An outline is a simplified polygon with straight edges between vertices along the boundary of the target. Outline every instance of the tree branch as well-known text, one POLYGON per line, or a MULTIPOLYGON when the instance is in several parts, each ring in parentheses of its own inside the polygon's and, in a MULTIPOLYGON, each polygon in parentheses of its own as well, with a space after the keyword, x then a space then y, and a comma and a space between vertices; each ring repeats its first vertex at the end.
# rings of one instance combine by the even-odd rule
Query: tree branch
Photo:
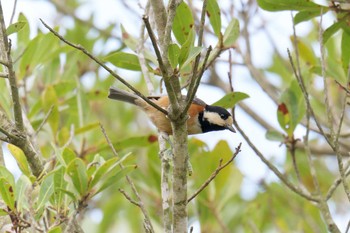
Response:
POLYGON ((234 121, 234 124, 236 128, 251 148, 262 161, 285 185, 292 191, 299 195, 300 196, 310 201, 316 202, 316 203, 320 201, 321 200, 317 197, 312 196, 304 191, 297 187, 288 180, 273 164, 269 162, 253 143, 245 133, 240 127, 236 121, 234 121))
POLYGON ((189 197, 187 201, 188 203, 192 200, 201 192, 211 183, 211 181, 215 179, 216 177, 220 172, 222 170, 226 167, 231 164, 231 163, 239 153, 241 151, 241 147, 242 143, 239 143, 238 147, 236 148, 235 152, 231 158, 224 164, 222 164, 223 160, 221 158, 219 164, 219 165, 216 169, 211 175, 201 186, 196 192, 189 197))
MULTIPOLYGON (((144 206, 143 202, 137 190, 135 185, 132 181, 130 177, 126 174, 126 179, 137 199, 137 202, 134 201, 121 189, 118 190, 133 204, 134 204, 140 208, 143 214, 145 219, 144 222, 144 226, 147 232, 152 233, 154 233, 154 229, 151 222, 148 212, 144 206)), ((108 136, 102 124, 100 124, 100 127, 103 134, 105 138, 107 143, 112 151, 113 155, 117 157, 118 157, 118 154, 108 136)), ((125 167, 121 164, 118 165, 123 169, 125 167)))
POLYGON ((82 46, 80 45, 76 45, 71 42, 67 40, 50 27, 41 19, 40 20, 45 27, 58 38, 63 42, 72 47, 82 52, 102 67, 108 72, 115 78, 131 90, 138 96, 141 98, 153 107, 159 111, 168 116, 168 112, 164 109, 159 106, 152 101, 150 100, 135 88, 120 76, 113 71, 106 65, 100 60, 89 52, 82 46))
POLYGON ((27 159, 31 169, 32 173, 38 178, 42 172, 44 168, 38 151, 36 151, 33 145, 29 140, 24 124, 18 89, 17 82, 12 60, 11 53, 11 42, 8 38, 6 33, 6 29, 2 7, 2 3, 0 1, 0 59, 6 63, 5 67, 5 71, 7 71, 8 78, 10 86, 12 99, 13 103, 13 108, 15 123, 14 125, 8 120, 5 114, 0 111, 1 116, 1 120, 0 124, 4 131, 8 132, 11 136, 8 141, 13 144, 22 149, 27 159))

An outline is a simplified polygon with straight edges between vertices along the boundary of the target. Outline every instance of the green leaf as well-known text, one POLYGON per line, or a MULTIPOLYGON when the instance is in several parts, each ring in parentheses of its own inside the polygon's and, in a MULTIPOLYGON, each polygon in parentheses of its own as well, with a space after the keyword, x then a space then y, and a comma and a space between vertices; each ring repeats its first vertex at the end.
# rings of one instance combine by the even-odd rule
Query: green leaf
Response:
POLYGON ((134 54, 127 53, 123 52, 117 52, 110 54, 105 57, 104 56, 104 61, 107 62, 109 62, 118 67, 123 68, 129 70, 137 71, 141 71, 141 66, 140 66, 138 57, 134 54))
POLYGON ((27 192, 28 188, 30 188, 32 184, 30 180, 27 176, 23 175, 21 175, 16 184, 16 199, 17 209, 20 213, 24 209, 25 209, 29 208, 27 192))
POLYGON ((168 58, 171 65, 174 70, 176 68, 178 64, 178 60, 180 53, 180 49, 178 45, 176 44, 170 44, 168 50, 168 58))
POLYGON ((58 98, 56 94, 56 92, 52 85, 48 85, 42 94, 41 98, 42 102, 42 106, 46 114, 50 114, 47 120, 55 136, 59 127, 59 123, 60 117, 58 109, 58 98))
POLYGON ((9 171, 8 170, 6 167, 0 165, 0 178, 2 177, 6 179, 4 180, 6 180, 12 185, 10 186, 15 186, 15 180, 13 174, 9 171))
POLYGON ((103 176, 110 172, 121 164, 125 159, 131 155, 131 153, 128 153, 120 159, 116 157, 112 158, 108 160, 98 168, 94 175, 90 186, 93 187, 103 178, 103 176))
POLYGON ((56 154, 58 159, 62 165, 66 167, 70 162, 76 158, 76 156, 75 152, 71 149, 67 147, 62 150, 64 151, 58 151, 56 154))
POLYGON ((66 173, 67 171, 67 173, 70 177, 72 181, 75 188, 82 197, 87 191, 88 185, 88 179, 86 170, 86 166, 83 161, 79 158, 75 158, 75 159, 71 161, 67 167, 66 173))
POLYGON ((271 140, 269 141, 273 141, 284 142, 285 140, 285 138, 283 134, 277 131, 273 130, 268 130, 270 131, 267 131, 265 135, 266 139, 271 140))
POLYGON ((21 149, 17 147, 12 144, 8 144, 8 148, 11 153, 16 160, 17 163, 20 169, 23 173, 24 174, 29 177, 31 175, 31 171, 29 167, 29 165, 27 159, 25 155, 21 149))
POLYGON ((270 11, 277 11, 292 10, 303 11, 310 10, 315 10, 319 9, 319 11, 321 10, 321 6, 311 1, 307 0, 257 0, 259 7, 260 7, 265 10, 270 11))
POLYGON ((4 177, 0 177, 0 192, 2 199, 8 207, 9 209, 13 211, 15 208, 15 200, 14 187, 15 186, 11 185, 11 181, 9 181, 4 177))
POLYGON ((98 168, 93 176, 92 180, 90 184, 91 189, 92 188, 101 180, 102 176, 106 174, 110 168, 114 166, 119 159, 120 158, 114 157, 108 160, 104 163, 98 168))
POLYGON ((193 30, 191 30, 187 39, 184 44, 182 44, 180 51, 179 58, 178 56, 178 61, 180 69, 181 69, 182 66, 187 59, 190 53, 190 51, 193 46, 194 42, 194 38, 195 34, 193 30))
POLYGON ((223 40, 223 44, 225 48, 229 48, 233 47, 235 42, 237 39, 239 35, 240 29, 239 22, 237 19, 233 18, 226 29, 224 33, 223 40))
POLYGON ((123 169, 120 168, 116 166, 108 173, 106 178, 104 180, 100 186, 100 188, 93 194, 95 195, 101 192, 107 188, 113 185, 117 185, 121 180, 123 178, 129 173, 137 168, 137 166, 133 165, 131 166, 124 166, 123 169))
MULTIPOLYGON (((123 41, 128 48, 129 48, 136 53, 138 53, 137 49, 139 45, 139 40, 134 37, 130 34, 125 29, 123 25, 121 25, 122 37, 123 41)), ((157 59, 153 53, 148 49, 147 48, 143 48, 143 52, 146 59, 150 61, 154 64, 157 64, 157 59)))
POLYGON ((44 206, 48 204, 50 198, 54 191, 53 173, 49 173, 44 177, 40 187, 40 189, 37 203, 36 204, 36 212, 42 212, 41 210, 44 206))
MULTIPOLYGON (((311 44, 310 45, 309 41, 297 38, 297 44, 299 52, 300 57, 304 60, 306 64, 310 66, 314 66, 317 64, 318 60, 318 58, 316 58, 314 51, 311 44)), ((295 39, 292 35, 291 38, 293 44, 295 39)))
POLYGON ((72 192, 66 189, 57 189, 57 191, 61 192, 61 193, 66 195, 71 198, 72 201, 77 201, 77 199, 76 195, 72 192))
POLYGON ((26 26, 27 22, 23 21, 18 21, 18 22, 11 24, 6 30, 6 32, 8 36, 14 33, 18 32, 26 26))
POLYGON ((66 188, 68 183, 67 182, 64 178, 65 171, 65 167, 62 166, 60 167, 54 171, 53 179, 54 187, 54 197, 53 202, 55 203, 56 207, 56 208, 58 211, 61 207, 64 201, 64 197, 62 192, 60 190, 64 189, 66 188))
POLYGON ((41 64, 50 60, 57 57, 61 51, 63 47, 59 47, 59 40, 51 33, 45 34, 39 33, 34 39, 30 40, 27 47, 24 52, 20 60, 18 76, 20 80, 21 79, 29 75, 33 72, 34 68, 41 64))
POLYGON ((49 233, 62 233, 62 230, 60 226, 56 226, 51 228, 46 232, 49 233))
POLYGON ((95 123, 91 123, 84 126, 80 128, 76 129, 74 135, 77 135, 88 132, 89 131, 99 127, 100 125, 100 123, 98 122, 93 122, 95 123))
POLYGON ((344 71, 347 75, 349 69, 350 59, 350 35, 347 31, 343 31, 341 43, 341 53, 342 63, 344 70, 344 71))
POLYGON ((226 108, 232 108, 236 105, 235 104, 249 97, 250 96, 245 93, 241 92, 233 92, 226 94, 226 95, 216 102, 211 105, 218 106, 228 109, 226 108))
MULTIPOLYGON (((321 12, 320 9, 316 9, 318 10, 313 10, 301 11, 297 13, 294 17, 294 24, 297 25, 298 23, 306 21, 319 16, 321 15, 321 12)), ((324 9, 322 13, 325 14, 327 12, 328 8, 324 8, 324 9)))
POLYGON ((336 33, 341 27, 342 29, 343 22, 339 21, 341 22, 337 22, 328 27, 323 33, 323 42, 324 44, 328 41, 330 37, 336 33))
POLYGON ((282 128, 284 129, 288 136, 292 136, 295 129, 305 114, 306 108, 304 100, 303 95, 296 80, 293 80, 290 85, 281 96, 281 103, 278 107, 278 120, 282 128))
POLYGON ((19 13, 18 22, 25 22, 25 24, 21 30, 17 32, 17 42, 20 48, 20 49, 24 49, 24 48, 30 40, 30 29, 27 18, 25 17, 23 13, 19 13))
POLYGON ((207 5, 207 15, 209 18, 210 23, 214 31, 214 32, 218 38, 221 36, 221 14, 220 9, 218 5, 217 0, 208 0, 207 5))
POLYGON ((192 64, 194 61, 196 57, 196 56, 200 54, 202 50, 202 47, 192 47, 186 60, 182 65, 181 67, 181 71, 183 71, 183 70, 188 68, 189 65, 193 65, 192 64))
POLYGON ((194 26, 194 21, 191 10, 185 2, 183 2, 176 8, 176 13, 173 24, 173 32, 177 41, 178 41, 180 45, 183 45, 186 41, 190 33, 190 32, 194 26))

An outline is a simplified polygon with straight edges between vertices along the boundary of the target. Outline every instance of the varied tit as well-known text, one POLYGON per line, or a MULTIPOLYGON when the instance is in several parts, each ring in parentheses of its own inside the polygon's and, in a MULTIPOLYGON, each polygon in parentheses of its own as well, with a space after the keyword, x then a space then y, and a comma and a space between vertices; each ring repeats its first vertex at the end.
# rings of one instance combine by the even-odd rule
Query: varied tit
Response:
MULTIPOLYGON (((187 121, 187 126, 188 134, 197 134, 228 129, 233 132, 236 132, 232 126, 233 122, 233 119, 230 113, 225 109, 221 107, 208 105, 203 101, 195 97, 188 111, 189 118, 187 121)), ((164 132, 170 135, 172 132, 170 121, 165 114, 159 111, 150 105, 145 101, 141 98, 135 94, 130 93, 123 90, 112 87, 111 86, 108 98, 127 102, 136 105, 140 107, 146 112, 148 116, 159 131, 164 132)), ((147 97, 162 108, 167 109, 169 105, 169 101, 168 96, 152 96, 147 97)))

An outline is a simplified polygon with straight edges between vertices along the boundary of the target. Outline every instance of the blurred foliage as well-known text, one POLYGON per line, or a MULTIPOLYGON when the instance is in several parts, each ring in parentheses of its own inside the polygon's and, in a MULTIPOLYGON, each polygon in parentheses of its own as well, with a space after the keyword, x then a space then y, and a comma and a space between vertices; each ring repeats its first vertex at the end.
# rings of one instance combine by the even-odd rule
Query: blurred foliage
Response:
MULTIPOLYGON (((118 232, 121 228, 125 232, 143 232, 143 218, 140 209, 130 203, 117 189, 122 188, 134 199, 133 192, 124 177, 129 174, 139 191, 157 232, 162 232, 162 202, 160 194, 160 167, 156 131, 151 125, 145 122, 145 114, 134 107, 108 100, 107 93, 110 85, 119 85, 114 78, 104 73, 91 59, 61 42, 49 32, 30 28, 25 14, 20 14, 16 22, 8 27, 7 33, 16 35, 16 42, 12 49, 24 112, 36 132, 34 136, 46 163, 46 172, 39 180, 31 175, 23 152, 14 146, 8 144, 8 149, 16 160, 22 173, 16 181, 11 169, 0 165, 0 193, 5 207, 0 209, 0 216, 22 216, 30 212, 38 222, 46 221, 50 233, 62 232, 60 223, 85 208, 80 214, 83 229, 87 232, 118 232), (101 123, 118 155, 113 153, 101 129, 101 123), (99 223, 94 215, 103 215, 99 223)), ((262 180, 256 193, 249 199, 240 193, 244 180, 244 175, 234 164, 224 169, 189 205, 190 224, 200 222, 201 232, 327 232, 327 228, 315 205, 291 192, 281 183, 262 180)), ((311 21, 316 17, 330 12, 336 15, 336 21, 323 32, 327 81, 333 84, 329 86, 335 110, 339 112, 344 87, 348 86, 348 72, 350 53, 349 13, 343 12, 339 6, 321 6, 311 1, 295 0, 258 0, 259 7, 269 11, 292 10, 296 12, 294 19, 295 24, 311 21)), ((54 29, 63 32, 66 39, 82 46, 118 71, 122 69, 139 78, 133 80, 133 85, 142 92, 146 93, 146 86, 140 72, 141 68, 137 53, 140 38, 133 36, 121 25, 119 29, 122 38, 108 37, 106 33, 112 35, 113 26, 105 28, 103 35, 89 25, 94 22, 92 17, 84 23, 72 17, 73 26, 69 28, 61 26, 54 29), (110 41, 118 45, 106 52, 96 48, 110 41)), ((277 52, 271 56, 272 62, 266 71, 276 74, 281 82, 275 87, 280 95, 279 103, 276 107, 277 117, 269 120, 278 122, 282 130, 267 131, 267 139, 281 144, 294 138, 296 128, 302 124, 306 114, 306 107, 301 89, 295 78, 288 59, 281 57, 277 52)), ((185 85, 197 55, 204 51, 205 47, 196 47, 198 12, 185 2, 178 7, 173 26, 174 40, 167 54, 173 69, 179 71, 185 85)), ((314 85, 322 74, 322 63, 314 48, 319 36, 316 25, 304 38, 291 38, 292 43, 297 42, 302 75, 310 94, 310 103, 322 123, 327 122, 323 92, 314 85)), ((189 178, 188 191, 189 195, 195 192, 218 167, 221 158, 224 162, 230 159, 234 151, 228 141, 221 140, 212 148, 204 141, 192 136, 189 140, 189 154, 194 173, 189 178)), ((208 61, 214 61, 220 53, 237 45, 241 19, 227 18, 228 12, 220 6, 220 1, 208 0, 206 32, 217 39, 208 61)), ((281 167, 286 175, 295 183, 300 182, 311 192, 315 191, 308 164, 305 149, 296 149, 295 154, 302 179, 298 182, 294 169, 292 159, 288 150, 286 160, 281 167)), ((315 166, 321 185, 321 193, 326 193, 337 175, 325 159, 317 159, 315 166)), ((157 61, 148 43, 144 52, 147 68, 157 89, 160 90, 157 61)), ((9 92, 4 79, 0 79, 0 109, 12 119, 12 105, 9 92)), ((249 97, 245 92, 227 93, 216 105, 232 108, 237 102, 249 97)), ((331 199, 337 210, 344 197, 337 194, 331 199)), ((81 3, 77 1, 65 1, 70 9, 78 8, 81 3)))

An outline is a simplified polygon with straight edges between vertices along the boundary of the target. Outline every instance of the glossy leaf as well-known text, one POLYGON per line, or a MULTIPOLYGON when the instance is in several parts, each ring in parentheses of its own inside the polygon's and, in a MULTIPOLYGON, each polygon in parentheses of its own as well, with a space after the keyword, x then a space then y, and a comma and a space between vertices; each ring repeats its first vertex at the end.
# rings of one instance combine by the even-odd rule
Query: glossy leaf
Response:
POLYGON ((305 10, 314 10, 321 9, 321 6, 311 1, 301 0, 257 0, 259 6, 263 9, 269 11, 275 11, 292 10, 296 10, 300 11, 305 10))
POLYGON ((194 39, 195 34, 193 30, 191 30, 187 39, 184 44, 182 44, 180 51, 179 58, 178 56, 178 61, 180 68, 180 70, 182 66, 187 59, 190 53, 191 48, 193 47, 194 39))
POLYGON ((67 167, 66 173, 67 171, 67 173, 70 177, 74 186, 78 193, 82 196, 87 192, 88 183, 88 179, 86 171, 86 167, 83 161, 79 158, 75 158, 75 159, 71 161, 67 167))
POLYGON ((24 49, 24 46, 29 42, 30 38, 30 29, 27 18, 26 18, 22 12, 20 14, 19 12, 18 22, 25 22, 24 27, 23 25, 22 29, 17 32, 17 37, 18 43, 21 49, 24 49))
POLYGON ((95 123, 91 123, 84 126, 75 130, 75 135, 77 135, 88 132, 89 131, 93 130, 97 128, 99 128, 100 124, 99 122, 93 122, 95 123))
MULTIPOLYGON (((315 54, 313 50, 312 46, 307 40, 297 39, 297 44, 299 52, 300 57, 305 61, 307 65, 311 66, 315 66, 317 63, 318 62, 315 54)), ((291 36, 291 40, 293 44, 295 40, 293 36, 291 36)))
POLYGON ((11 144, 8 144, 8 148, 11 153, 16 160, 17 163, 20 169, 26 176, 30 176, 31 174, 31 170, 30 170, 28 162, 25 155, 21 149, 11 144))
POLYGON ((18 21, 18 22, 11 24, 6 30, 7 35, 11 35, 11 34, 19 32, 20 30, 24 28, 25 25, 26 27, 27 22, 23 21, 18 21))
POLYGON ((10 210, 14 210, 15 208, 15 201, 14 186, 4 177, 0 177, 0 192, 2 199, 6 205, 7 205, 10 210))
POLYGON ((93 176, 93 178, 90 186, 93 187, 100 181, 101 181, 106 174, 109 176, 112 169, 118 169, 120 164, 128 158, 132 153, 130 152, 125 155, 120 159, 116 157, 114 157, 108 160, 98 168, 96 172, 93 176))
POLYGON ((49 174, 45 176, 40 186, 39 196, 38 197, 36 205, 36 211, 38 212, 42 212, 42 208, 46 205, 47 205, 50 198, 54 191, 53 173, 49 173, 49 174))
POLYGON ((4 180, 7 180, 11 185, 12 186, 14 187, 15 185, 15 180, 13 174, 5 167, 0 165, 0 178, 2 177, 6 179, 4 180))
MULTIPOLYGON (((129 33, 127 31, 124 27, 125 26, 121 25, 122 37, 123 41, 128 48, 129 48, 136 53, 137 53, 137 49, 139 45, 140 41, 134 37, 129 33)), ((150 61, 154 64, 156 64, 158 63, 156 58, 154 54, 149 50, 147 48, 143 48, 143 52, 146 59, 150 61)))
POLYGON ((189 66, 194 62, 196 57, 201 53, 202 49, 202 47, 192 47, 186 60, 182 65, 181 67, 181 71, 183 71, 185 69, 192 70, 187 68, 191 67, 193 66, 189 66))
POLYGON ((278 120, 281 126, 289 136, 292 136, 295 129, 297 125, 298 125, 305 114, 306 108, 304 100, 303 95, 296 80, 293 80, 287 90, 282 94, 281 99, 282 104, 278 105, 278 120))
POLYGON ((178 64, 178 60, 180 53, 180 47, 176 44, 170 44, 168 50, 168 58, 171 65, 174 70, 176 68, 178 64))
POLYGON ((109 172, 108 173, 106 177, 99 187, 99 189, 93 194, 95 195, 101 192, 107 188, 113 185, 117 185, 121 180, 123 178, 129 173, 135 169, 136 169, 136 166, 124 166, 122 169, 116 166, 109 172))
POLYGON ((229 48, 233 47, 239 35, 240 31, 239 21, 237 19, 233 18, 226 29, 223 36, 223 45, 225 48, 229 48))
POLYGON ((221 14, 219 6, 217 2, 217 0, 208 0, 207 3, 207 15, 209 18, 210 23, 214 31, 215 35, 219 38, 221 35, 221 14))
POLYGON ((56 134, 58 130, 60 121, 60 117, 58 109, 58 97, 57 97, 55 89, 50 84, 45 90, 42 94, 42 106, 46 114, 50 114, 49 115, 47 120, 50 126, 52 131, 56 134))
POLYGON ((290 114, 288 109, 285 103, 282 103, 278 105, 277 114, 277 118, 280 125, 282 129, 286 131, 287 132, 290 127, 290 114))
POLYGON ((24 209, 25 209, 29 208, 28 199, 28 189, 31 188, 32 183, 28 177, 22 174, 16 183, 16 199, 17 209, 20 213, 24 209))
MULTIPOLYGON (((293 19, 295 25, 305 21, 307 21, 311 19, 321 15, 321 13, 320 9, 315 9, 317 10, 302 11, 298 12, 294 17, 294 21, 293 19)), ((324 14, 326 13, 328 8, 324 8, 322 12, 324 14)))
POLYGON ((216 102, 211 105, 218 106, 225 108, 233 108, 238 102, 243 100, 249 97, 250 96, 245 93, 241 92, 233 92, 226 94, 226 95, 216 102))
POLYGON ((285 138, 283 134, 277 131, 271 130, 270 130, 266 132, 265 136, 268 140, 273 141, 284 142, 285 138))
POLYGON ((338 30, 342 28, 343 22, 339 21, 341 22, 337 22, 328 27, 323 33, 323 42, 324 44, 328 41, 330 37, 334 35, 338 30))
POLYGON ((134 54, 127 53, 123 52, 116 52, 106 56, 104 59, 105 62, 109 62, 116 66, 120 68, 123 68, 129 70, 137 71, 141 71, 141 66, 140 66, 138 57, 134 54))
POLYGON ((62 165, 60 168, 56 169, 53 176, 54 190, 54 202, 56 206, 56 210, 57 208, 59 210, 64 202, 64 193, 60 191, 64 189, 67 187, 67 181, 64 179, 65 169, 62 165))
POLYGON ((66 167, 70 162, 76 158, 76 155, 74 151, 67 147, 62 150, 64 151, 61 151, 57 152, 57 157, 62 165, 66 167))
POLYGON ((62 233, 62 230, 60 226, 57 226, 50 228, 47 233, 62 233))
POLYGON ((120 158, 114 157, 108 160, 99 167, 96 171, 92 178, 92 180, 90 186, 93 187, 100 181, 103 176, 104 175, 108 172, 111 167, 115 166, 115 165, 119 159, 120 158))
POLYGON ((194 21, 191 10, 185 2, 183 2, 176 8, 176 13, 173 24, 173 32, 177 41, 178 41, 180 45, 183 45, 186 41, 190 33, 194 26, 194 21))
POLYGON ((346 32, 348 31, 343 31, 341 43, 341 54, 342 62, 345 74, 347 74, 349 69, 350 59, 350 33, 346 32))

